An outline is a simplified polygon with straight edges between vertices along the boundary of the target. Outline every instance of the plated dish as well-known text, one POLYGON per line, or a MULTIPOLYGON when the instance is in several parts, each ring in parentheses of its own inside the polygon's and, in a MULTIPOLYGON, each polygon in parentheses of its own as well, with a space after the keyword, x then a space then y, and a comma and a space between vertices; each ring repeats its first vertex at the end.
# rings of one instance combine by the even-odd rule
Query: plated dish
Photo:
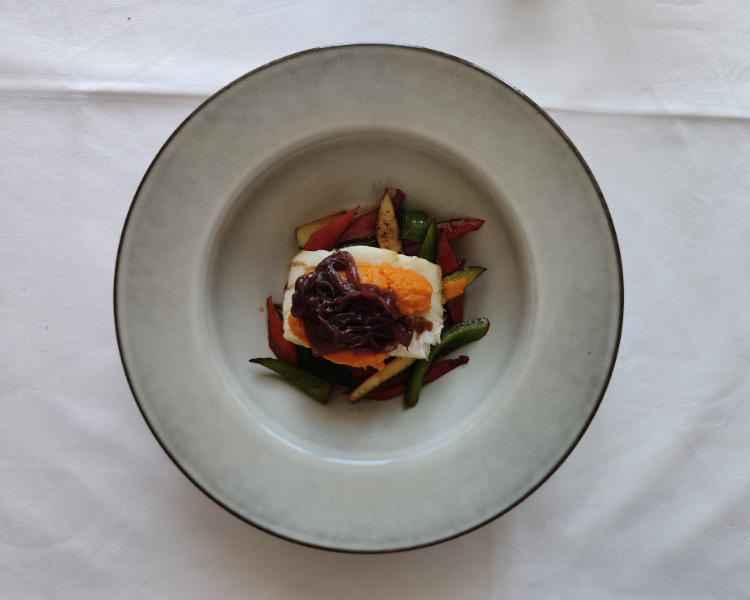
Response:
POLYGON ((307 545, 340 551, 381 552, 415 548, 446 540, 476 528, 511 509, 541 485, 566 458, 585 431, 601 401, 615 363, 623 315, 622 271, 615 232, 604 199, 588 167, 562 130, 531 100, 488 72, 454 57, 421 48, 363 43, 317 49, 290 56, 249 73, 213 95, 174 132, 151 164, 134 198, 120 241, 114 295, 118 342, 128 380, 145 419, 166 452, 198 487, 230 512, 265 531, 307 545), (401 403, 360 400, 355 406, 342 394, 323 405, 248 360, 268 354, 267 297, 282 294, 291 259, 299 250, 294 227, 352 206, 377 204, 385 188, 407 190, 409 198, 440 220, 481 215, 483 228, 457 243, 457 251, 488 269, 467 294, 466 313, 488 318, 493 324, 481 342, 465 347, 471 362, 431 386, 416 410, 405 411, 401 403))
POLYGON ((255 358, 250 361, 274 371, 324 405, 334 390, 344 390, 351 402, 367 399, 388 400, 403 393, 405 408, 416 407, 422 387, 470 361, 467 355, 438 360, 442 356, 485 336, 491 323, 485 318, 464 321, 465 289, 487 270, 482 267, 466 267, 453 253, 452 243, 483 226, 483 219, 454 219, 438 222, 424 211, 403 208, 405 193, 397 188, 392 195, 387 189, 378 205, 360 212, 360 206, 316 219, 295 229, 301 251, 292 258, 282 303, 275 304, 271 295, 267 300, 268 343, 274 357, 255 358))

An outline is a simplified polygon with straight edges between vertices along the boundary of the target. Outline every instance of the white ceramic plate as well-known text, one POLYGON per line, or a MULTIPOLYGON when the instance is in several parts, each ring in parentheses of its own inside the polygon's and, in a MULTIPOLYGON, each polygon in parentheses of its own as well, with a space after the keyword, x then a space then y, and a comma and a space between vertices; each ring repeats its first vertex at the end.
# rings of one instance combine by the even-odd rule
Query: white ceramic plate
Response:
POLYGON ((183 472, 220 505, 259 528, 298 542, 324 548, 360 552, 408 549, 445 540, 483 525, 523 500, 559 466, 581 437, 601 401, 616 358, 623 313, 622 272, 614 229, 597 183, 571 142, 537 105, 495 76, 456 58, 425 49, 372 44, 317 49, 284 58, 240 78, 210 98, 179 127, 154 159, 133 201, 121 239, 115 281, 115 312, 121 355, 133 393, 153 433, 183 472), (419 406, 406 412, 401 401, 348 403, 342 395, 322 407, 270 372, 248 362, 251 357, 269 356, 263 303, 268 294, 279 299, 295 244, 294 226, 340 209, 377 203, 385 187, 404 189, 410 207, 422 208, 440 219, 462 216, 486 219, 485 227, 456 244, 458 256, 489 269, 467 293, 466 317, 488 317, 492 325, 486 338, 464 349, 471 362, 423 390, 419 406))

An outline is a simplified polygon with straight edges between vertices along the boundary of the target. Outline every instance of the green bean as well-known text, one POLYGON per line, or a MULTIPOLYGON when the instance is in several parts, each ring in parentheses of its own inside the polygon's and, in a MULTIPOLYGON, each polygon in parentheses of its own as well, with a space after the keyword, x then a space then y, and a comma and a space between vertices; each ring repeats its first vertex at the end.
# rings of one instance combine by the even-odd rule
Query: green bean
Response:
POLYGON ((428 228, 420 249, 418 254, 418 258, 422 258, 434 263, 436 256, 438 236, 437 235, 437 226, 435 221, 433 220, 428 228))
POLYGON ((463 322, 453 326, 443 333, 439 342, 432 347, 427 359, 417 361, 412 367, 405 394, 405 408, 411 408, 417 404, 425 375, 430 365, 435 358, 441 355, 446 354, 464 345, 482 338, 488 331, 490 324, 488 319, 482 318, 463 322))
POLYGON ((333 388, 333 384, 311 373, 299 365, 285 361, 271 358, 253 358, 250 362, 263 366, 277 373, 307 393, 320 403, 326 404, 333 388))

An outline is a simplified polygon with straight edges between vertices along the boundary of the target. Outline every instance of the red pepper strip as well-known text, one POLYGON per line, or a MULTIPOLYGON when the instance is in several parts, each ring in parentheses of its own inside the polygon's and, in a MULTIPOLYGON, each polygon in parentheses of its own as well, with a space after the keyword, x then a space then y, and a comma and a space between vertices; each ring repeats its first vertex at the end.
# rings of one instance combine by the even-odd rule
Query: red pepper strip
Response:
POLYGON ((376 233, 376 223, 378 211, 376 209, 363 216, 353 220, 351 222, 347 228, 338 239, 336 243, 341 243, 353 240, 364 239, 370 237, 375 237, 376 233))
POLYGON ((274 355, 279 359, 294 363, 298 363, 298 358, 296 349, 294 344, 290 342, 283 337, 283 321, 274 304, 271 295, 267 300, 268 324, 268 340, 269 346, 274 355))
POLYGON ((459 264, 450 246, 447 234, 439 232, 438 237, 437 249, 435 261, 441 268, 443 277, 459 269, 459 264))
MULTIPOLYGON (((463 267, 464 260, 458 261, 455 256, 450 246, 448 229, 441 231, 438 228, 438 241, 436 257, 436 262, 441 268, 443 277, 463 267)), ((464 293, 446 303, 446 309, 454 325, 463 322, 464 316, 464 293)))
POLYGON ((438 233, 445 233, 448 241, 450 242, 470 232, 478 229, 483 225, 485 221, 480 219, 455 219, 443 222, 437 224, 438 229, 438 233))
POLYGON ((359 207, 359 205, 312 234, 304 247, 305 251, 326 250, 332 250, 338 239, 350 224, 359 207))
POLYGON ((410 256, 414 256, 418 255, 422 244, 421 242, 415 242, 408 240, 402 240, 404 247, 404 253, 410 256))
POLYGON ((405 198, 405 194, 401 189, 396 189, 393 197, 392 198, 392 202, 394 210, 395 211, 399 210, 405 198))
POLYGON ((363 382, 368 378, 377 372, 377 370, 371 367, 363 368, 354 367, 347 365, 343 365, 348 371, 357 386, 363 382))
MULTIPOLYGON (((339 244, 349 241, 363 239, 376 236, 376 225, 378 210, 377 209, 351 221, 345 230, 335 242, 339 244)), ((394 211, 399 209, 405 197, 404 191, 397 189, 392 200, 394 211)))
MULTIPOLYGON (((409 373, 408 371, 396 377, 386 384, 370 392, 365 398, 376 400, 388 400, 404 393, 409 373)), ((428 383, 436 379, 458 367, 469 362, 469 357, 464 354, 454 358, 435 361, 431 364, 424 378, 424 383, 428 383)))
POLYGON ((446 309, 454 325, 463 322, 464 316, 464 301, 465 295, 461 294, 446 303, 446 309))

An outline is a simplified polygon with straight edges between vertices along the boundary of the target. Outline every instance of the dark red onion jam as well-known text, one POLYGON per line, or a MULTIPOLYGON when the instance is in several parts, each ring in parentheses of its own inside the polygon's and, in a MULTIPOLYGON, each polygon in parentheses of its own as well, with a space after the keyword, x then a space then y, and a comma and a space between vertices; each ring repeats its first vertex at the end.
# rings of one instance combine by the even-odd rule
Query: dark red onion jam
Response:
POLYGON ((361 283, 352 254, 345 251, 337 251, 323 259, 311 273, 301 276, 296 280, 292 303, 291 314, 303 322, 313 354, 320 356, 347 350, 382 353, 391 352, 400 344, 408 346, 412 340, 413 328, 410 320, 396 309, 394 290, 381 290, 372 284, 361 283))

